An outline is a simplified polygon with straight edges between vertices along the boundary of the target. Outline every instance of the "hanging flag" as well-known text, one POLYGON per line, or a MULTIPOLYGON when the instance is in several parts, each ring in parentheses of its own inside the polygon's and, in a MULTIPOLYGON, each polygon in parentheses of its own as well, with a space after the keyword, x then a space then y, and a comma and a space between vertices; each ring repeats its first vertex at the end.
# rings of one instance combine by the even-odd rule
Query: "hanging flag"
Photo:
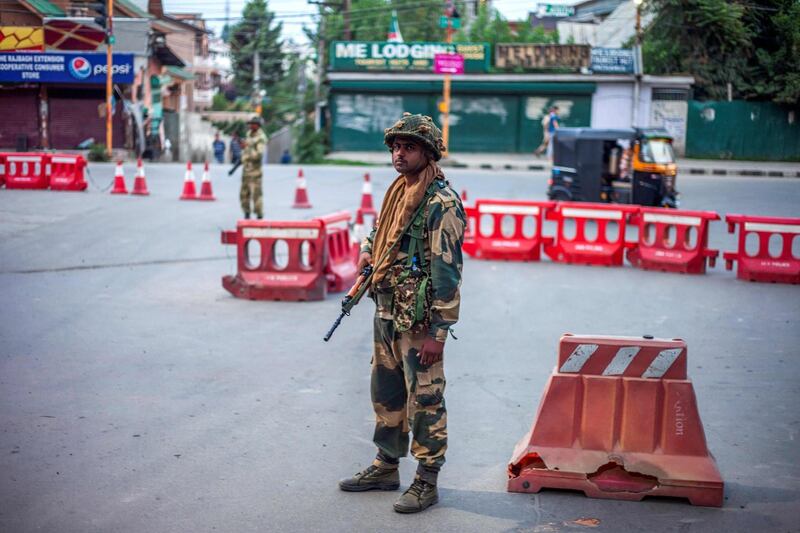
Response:
POLYGON ((403 38, 400 31, 399 26, 396 10, 392 10, 392 15, 388 32, 387 37, 387 42, 403 42, 403 38))

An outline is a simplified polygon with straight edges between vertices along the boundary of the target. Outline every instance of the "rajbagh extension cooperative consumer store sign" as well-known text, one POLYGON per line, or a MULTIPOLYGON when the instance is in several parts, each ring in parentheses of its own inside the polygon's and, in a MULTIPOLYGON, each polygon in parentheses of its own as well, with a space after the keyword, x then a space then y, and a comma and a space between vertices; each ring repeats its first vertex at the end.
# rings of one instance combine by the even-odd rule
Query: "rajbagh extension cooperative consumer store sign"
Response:
POLYGON ((490 66, 489 47, 487 43, 454 43, 408 42, 404 43, 360 41, 333 41, 330 46, 330 69, 338 71, 388 71, 433 72, 435 54, 455 53, 464 57, 464 71, 478 73, 487 72, 490 66))
MULTIPOLYGON (((107 65, 105 53, 69 53, 16 52, 12 53, 0 53, 0 82, 34 82, 57 83, 102 84, 106 82, 107 65)), ((114 83, 132 83, 134 77, 133 54, 113 54, 112 74, 114 83)))

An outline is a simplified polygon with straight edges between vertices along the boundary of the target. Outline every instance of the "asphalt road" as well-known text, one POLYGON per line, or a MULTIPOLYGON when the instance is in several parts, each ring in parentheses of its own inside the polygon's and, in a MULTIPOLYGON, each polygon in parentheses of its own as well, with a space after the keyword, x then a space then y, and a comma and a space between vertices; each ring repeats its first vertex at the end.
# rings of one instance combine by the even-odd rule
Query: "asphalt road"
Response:
MULTIPOLYGON (((374 454, 369 386, 372 302, 361 304, 327 345, 320 339, 338 313, 339 294, 313 303, 250 302, 232 298, 221 286, 221 276, 236 272, 235 248, 220 245, 220 229, 232 229, 238 216, 238 179, 226 177, 223 167, 212 167, 217 202, 179 202, 184 169, 177 165, 148 166, 149 197, 112 196, 93 185, 87 193, 0 190, 0 531, 105 532, 394 531, 569 531, 587 529, 574 520, 597 518, 600 531, 798 531, 800 500, 800 287, 741 282, 721 264, 700 277, 621 269, 551 264, 465 261, 462 318, 446 348, 450 445, 440 481, 441 503, 421 515, 399 516, 390 507, 399 493, 343 494, 335 483, 366 465, 374 454), (577 492, 545 491, 535 495, 506 493, 506 466, 514 446, 531 426, 546 379, 555 365, 557 341, 564 332, 612 335, 650 335, 687 340, 689 365, 708 442, 725 481, 725 503, 722 509, 694 507, 681 500, 649 499, 637 503, 587 498, 577 492)), ((684 208, 767 215, 800 216, 800 179, 685 177, 680 182, 684 208)), ((363 168, 305 167, 313 210, 291 210, 297 167, 267 167, 264 185, 267 218, 297 219, 358 206, 363 168)), ((450 170, 456 189, 467 188, 470 198, 544 198, 546 176, 539 173, 450 170)), ((732 251, 733 239, 721 221, 712 226, 711 247, 732 251)), ((389 167, 371 169, 378 200, 393 176, 389 167)), ((112 165, 91 165, 92 179, 99 188, 111 183, 112 165)), ((405 458, 400 466, 404 487, 411 481, 414 464, 405 458)), ((134 168, 126 164, 129 188, 134 168)))

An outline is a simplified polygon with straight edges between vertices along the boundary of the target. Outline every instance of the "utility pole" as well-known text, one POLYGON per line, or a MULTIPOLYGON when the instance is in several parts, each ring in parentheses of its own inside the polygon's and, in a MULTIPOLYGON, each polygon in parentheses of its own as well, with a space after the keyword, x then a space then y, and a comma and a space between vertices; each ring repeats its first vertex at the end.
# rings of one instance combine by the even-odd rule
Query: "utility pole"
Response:
MULTIPOLYGON (((446 158, 449 151, 449 119, 450 109, 451 87, 451 75, 445 73, 443 83, 443 103, 442 134, 445 151, 443 155, 446 158)), ((446 42, 451 45, 452 41, 452 20, 449 16, 447 19, 446 38, 446 42)))
MULTIPOLYGON (((256 107, 256 112, 260 117, 262 112, 260 88, 260 56, 259 51, 257 47, 254 53, 253 90, 253 101, 256 107)), ((258 45, 257 38, 256 40, 256 46, 258 45)))
POLYGON ((639 106, 641 87, 642 74, 643 70, 641 48, 642 42, 641 19, 641 7, 644 0, 634 0, 636 9, 635 24, 635 41, 634 60, 635 78, 633 94, 632 113, 632 127, 638 127, 639 119, 639 106))
POLYGON ((91 5, 91 8, 99 14, 94 18, 94 22, 104 29, 106 34, 107 55, 106 96, 106 150, 109 157, 112 157, 112 135, 113 129, 112 125, 113 65, 113 56, 112 49, 115 39, 113 33, 113 0, 107 0, 107 4, 100 2, 91 5))
POLYGON ((350 8, 351 0, 343 0, 343 12, 344 36, 344 40, 348 41, 352 40, 352 36, 350 24, 350 8))

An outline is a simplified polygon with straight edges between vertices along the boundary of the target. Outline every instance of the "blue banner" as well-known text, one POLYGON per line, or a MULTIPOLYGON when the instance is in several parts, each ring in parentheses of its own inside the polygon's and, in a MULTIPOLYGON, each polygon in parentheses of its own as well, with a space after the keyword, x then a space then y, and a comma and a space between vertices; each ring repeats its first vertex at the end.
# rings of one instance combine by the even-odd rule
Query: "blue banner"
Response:
POLYGON ((628 49, 606 48, 591 48, 591 70, 596 73, 617 73, 630 74, 634 73, 634 55, 632 50, 628 49))
MULTIPOLYGON (((9 53, 0 53, 0 82, 30 82, 53 83, 97 84, 106 84, 107 66, 106 53, 72 53, 13 52, 9 53)), ((134 77, 133 54, 115 53, 113 57, 112 74, 114 83, 128 84, 133 82, 134 77)))

